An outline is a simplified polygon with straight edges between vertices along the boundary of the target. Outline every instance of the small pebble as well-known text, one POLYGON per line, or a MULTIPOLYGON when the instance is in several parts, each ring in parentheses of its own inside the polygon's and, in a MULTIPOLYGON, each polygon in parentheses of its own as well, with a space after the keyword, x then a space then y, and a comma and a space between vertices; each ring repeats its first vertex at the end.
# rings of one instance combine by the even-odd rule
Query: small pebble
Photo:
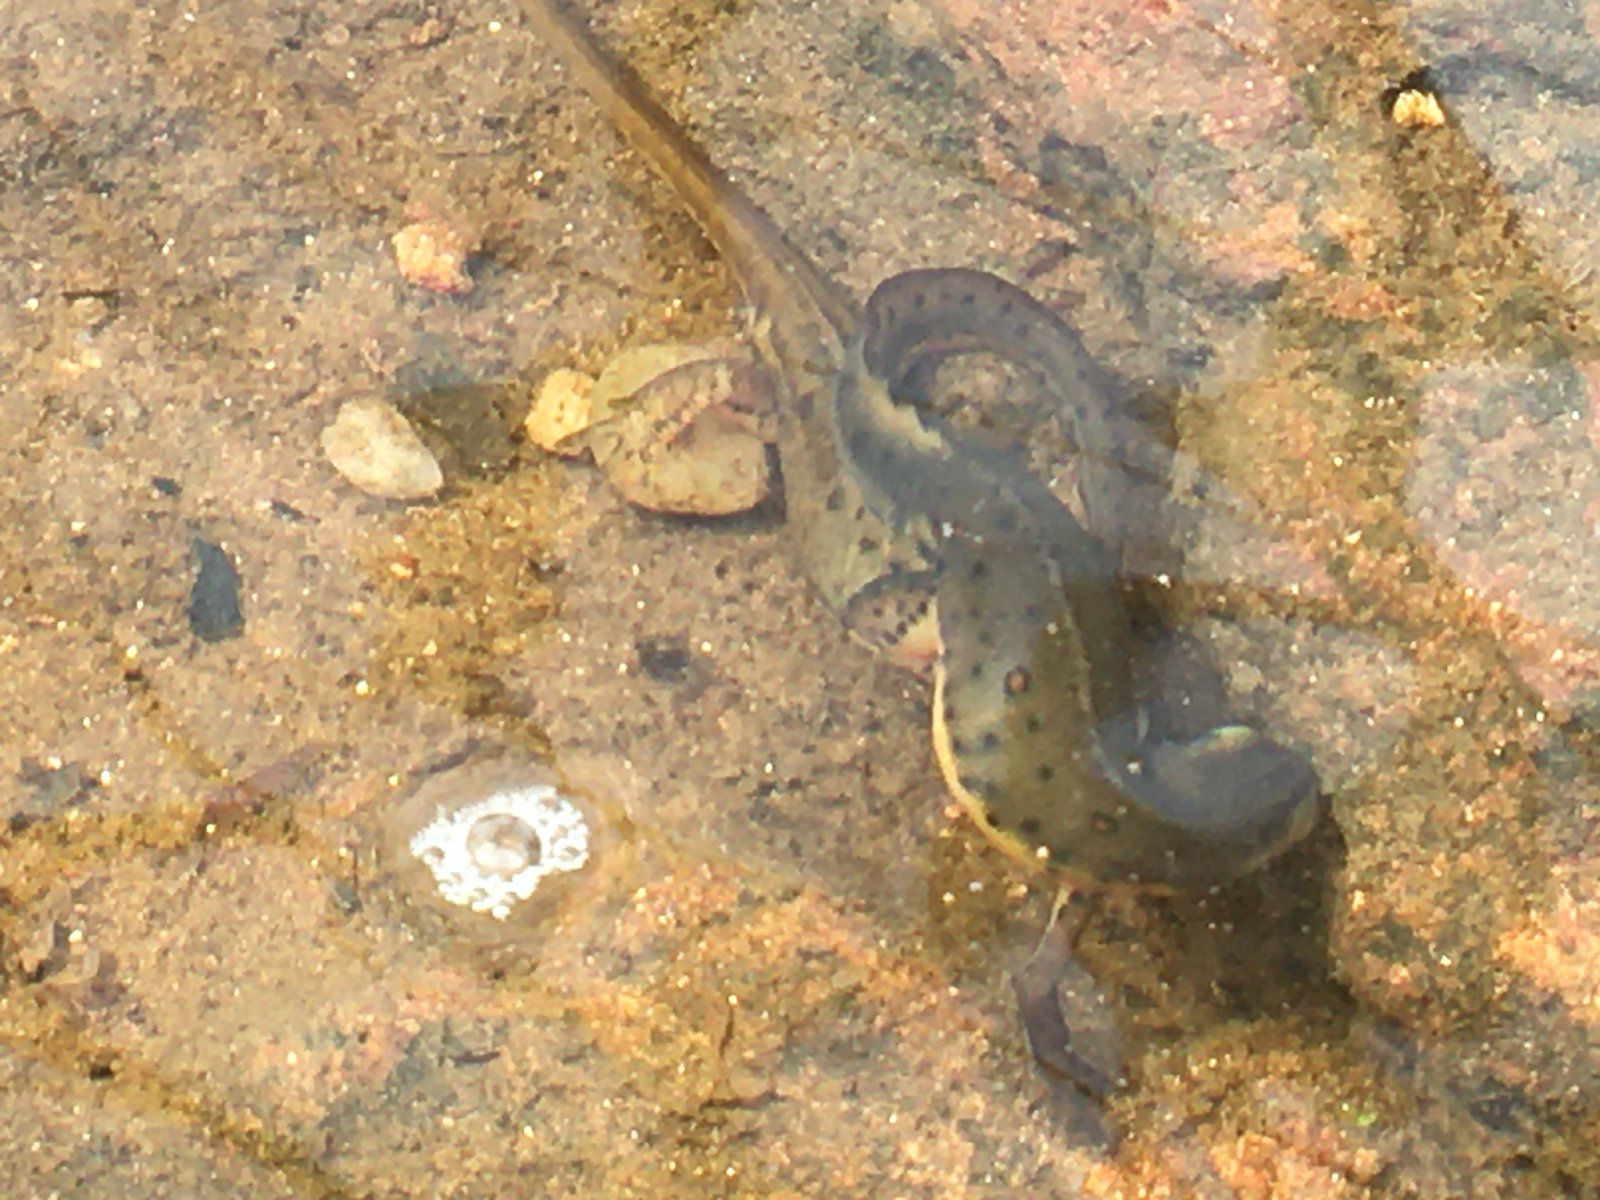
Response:
POLYGON ((1448 122, 1437 97, 1433 93, 1420 90, 1401 91, 1394 101, 1391 113, 1392 120, 1399 125, 1411 127, 1442 127, 1448 122))
POLYGON ((452 294, 463 294, 472 290, 473 281, 466 269, 468 260, 476 248, 477 239, 465 228, 436 217, 426 216, 404 227, 392 237, 392 243, 399 270, 408 283, 434 291, 452 294))
POLYGON ((417 500, 434 496, 444 484, 440 466, 405 417, 385 402, 373 399, 347 401, 321 436, 322 449, 338 472, 363 492, 386 499, 417 500))
POLYGON ((410 46, 418 48, 430 47, 443 41, 449 36, 450 26, 443 20, 437 17, 429 17, 412 27, 407 33, 406 40, 410 46))
POLYGON ((217 642, 238 636, 242 631, 244 622, 240 601, 240 578, 230 555, 216 544, 197 538, 192 542, 199 568, 190 593, 187 614, 192 631, 204 642, 217 642))
POLYGON ((584 446, 574 437, 608 414, 597 410, 591 396, 594 381, 587 374, 571 369, 562 368, 551 371, 543 380, 524 424, 530 442, 548 452, 569 456, 581 453, 584 446))

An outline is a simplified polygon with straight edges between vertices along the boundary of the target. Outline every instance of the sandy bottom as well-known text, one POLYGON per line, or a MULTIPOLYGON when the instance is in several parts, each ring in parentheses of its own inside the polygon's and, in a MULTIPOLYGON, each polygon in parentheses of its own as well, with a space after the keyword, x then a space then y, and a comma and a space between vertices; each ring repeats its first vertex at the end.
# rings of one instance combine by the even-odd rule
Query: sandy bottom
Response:
POLYGON ((1315 758, 1332 810, 1309 844, 1262 877, 1218 897, 1094 899, 1063 999, 1087 1051, 1129 1077, 1103 1113, 1033 1069, 1009 984, 1042 932, 1055 886, 1004 861, 949 804, 927 739, 927 685, 854 645, 788 565, 780 505, 711 522, 632 510, 586 463, 549 459, 519 436, 533 386, 554 367, 597 368, 622 346, 740 331, 737 291, 695 226, 553 64, 514 6, 182 5, 20 0, 7 19, 0 122, 0 1004, 0 1162, 15 1197, 721 1196, 1594 1197, 1600 1127, 1600 804, 1593 723, 1600 604, 1594 295, 1595 27, 1406 5, 1378 20, 1319 3, 1260 7, 895 3, 879 17, 782 3, 604 6, 602 27, 822 268, 856 291, 915 265, 981 265, 1027 285, 1082 326, 1092 350, 1171 407, 1182 452, 1173 505, 1185 576, 1155 604, 1228 682, 1232 703, 1315 758), (605 850, 528 920, 454 919, 399 854, 418 785, 503 760, 538 762, 587 806, 605 850), (373 396, 405 412, 444 466, 444 492, 416 505, 365 497, 330 468, 318 439, 343 402, 373 396), (397 268, 391 236, 427 219, 473 246, 467 291, 431 290, 397 268), (1439 123, 1393 107, 1418 88, 1443 96, 1439 123))

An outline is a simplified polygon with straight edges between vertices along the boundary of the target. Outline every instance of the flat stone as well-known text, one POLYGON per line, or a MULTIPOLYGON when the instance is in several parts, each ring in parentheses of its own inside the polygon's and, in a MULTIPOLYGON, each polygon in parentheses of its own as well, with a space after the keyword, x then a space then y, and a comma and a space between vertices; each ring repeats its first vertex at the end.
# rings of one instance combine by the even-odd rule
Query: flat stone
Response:
POLYGON ((387 403, 372 398, 345 402, 335 419, 321 434, 321 447, 337 471, 356 487, 370 495, 397 500, 417 500, 434 496, 442 487, 443 475, 437 460, 422 442, 406 418, 387 403))

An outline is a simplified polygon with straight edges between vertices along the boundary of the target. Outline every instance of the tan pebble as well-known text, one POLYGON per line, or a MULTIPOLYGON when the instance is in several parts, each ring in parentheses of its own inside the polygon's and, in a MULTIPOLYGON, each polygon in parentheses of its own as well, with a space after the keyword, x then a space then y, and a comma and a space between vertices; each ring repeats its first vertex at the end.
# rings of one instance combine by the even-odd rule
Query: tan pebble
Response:
POLYGON ((428 47, 443 41, 449 35, 450 27, 445 21, 437 17, 429 17, 412 27, 405 40, 413 47, 428 47))
POLYGON ((567 456, 580 454, 584 446, 573 437, 607 415, 594 404, 592 393, 595 380, 583 373, 574 369, 560 368, 550 372, 542 382, 523 425, 530 442, 546 451, 567 456))
POLYGON ((438 218, 427 217, 409 224, 394 235, 392 241, 397 264, 402 275, 410 283, 429 290, 462 295, 472 289, 473 281, 466 271, 466 262, 476 247, 476 239, 461 228, 438 218))
POLYGON ((1446 124, 1446 118, 1437 97, 1429 92, 1417 90, 1406 90, 1397 96, 1391 111, 1392 118, 1398 125, 1414 127, 1438 127, 1446 124))
POLYGON ((377 399, 357 399, 342 405, 334 421, 324 430, 320 438, 323 451, 338 472, 361 491, 386 499, 415 500, 434 496, 444 483, 440 466, 405 417, 388 404, 377 399))

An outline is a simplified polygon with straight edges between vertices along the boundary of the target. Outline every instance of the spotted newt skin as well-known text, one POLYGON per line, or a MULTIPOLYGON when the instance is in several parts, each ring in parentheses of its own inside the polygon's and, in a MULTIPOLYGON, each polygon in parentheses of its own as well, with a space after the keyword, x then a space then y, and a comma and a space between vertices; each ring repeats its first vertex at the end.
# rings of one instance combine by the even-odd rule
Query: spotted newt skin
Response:
POLYGON ((753 341, 780 386, 778 444, 792 552, 817 593, 861 637, 890 647, 931 626, 937 636, 932 740, 945 780, 991 837, 1016 856, 1108 884, 1202 885, 1253 869, 1304 834, 1315 821, 1318 793, 1316 776, 1303 756, 1247 726, 1229 723, 1187 742, 1168 737, 1157 701, 1134 678, 1138 650, 1115 570, 1128 530, 1130 479, 1161 470, 1161 456, 1118 409, 1115 390, 1070 326, 1020 289, 984 272, 962 269, 914 270, 882 282, 864 307, 823 275, 766 214, 725 178, 629 72, 602 54, 558 0, 523 0, 536 28, 635 148, 677 190, 732 269, 757 318, 753 341), (1016 458, 947 425, 916 394, 914 366, 943 355, 981 349, 1038 373, 1069 413, 1084 458, 1082 523, 1016 458))

